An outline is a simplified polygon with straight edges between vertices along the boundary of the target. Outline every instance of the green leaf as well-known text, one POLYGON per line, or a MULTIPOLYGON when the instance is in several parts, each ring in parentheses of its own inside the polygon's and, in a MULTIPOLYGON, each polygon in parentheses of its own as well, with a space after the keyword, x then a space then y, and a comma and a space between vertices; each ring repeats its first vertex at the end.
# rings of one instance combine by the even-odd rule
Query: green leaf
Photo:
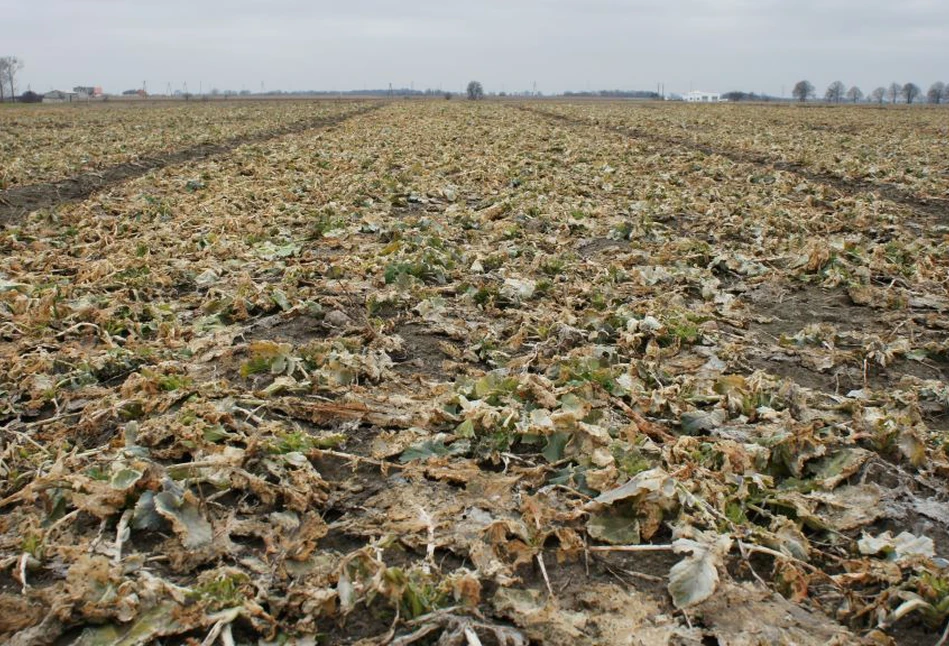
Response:
POLYGON ((575 395, 570 392, 562 397, 560 401, 562 410, 566 412, 571 413, 578 419, 585 417, 588 411, 588 404, 575 395))
POLYGON ((155 494, 150 491, 145 491, 140 497, 135 506, 133 517, 132 527, 136 529, 149 530, 158 530, 164 524, 164 520, 157 512, 155 508, 155 494))
POLYGON ((171 523, 174 530, 181 540, 185 548, 192 549, 205 546, 210 543, 213 537, 212 526, 204 517, 197 502, 187 493, 180 498, 170 491, 166 491, 155 495, 155 511, 171 523))
POLYGON ((475 428, 473 422, 467 419, 457 426, 454 432, 455 436, 461 438, 473 438, 475 435, 475 428))
POLYGON ((823 488, 832 489, 858 471, 874 453, 860 448, 847 448, 820 460, 807 467, 815 474, 815 479, 823 488))
POLYGON ((399 459, 403 464, 415 460, 427 460, 434 457, 440 457, 454 455, 462 455, 468 452, 470 448, 470 443, 466 441, 457 441, 447 447, 443 439, 430 440, 411 446, 402 453, 399 459))
POLYGON ((195 627, 181 623, 183 617, 187 616, 182 607, 172 601, 167 601, 141 614, 134 622, 127 626, 108 625, 85 628, 75 643, 78 646, 136 646, 152 642, 162 636, 179 634, 195 627))
POLYGON ((586 528, 591 538, 614 545, 627 544, 637 544, 641 541, 640 532, 640 527, 638 519, 620 514, 608 513, 594 514, 589 518, 586 528))
POLYGON ((143 477, 143 472, 132 469, 122 469, 113 475, 110 482, 112 488, 123 491, 130 489, 143 477))
POLYGON ((292 309, 287 296, 282 290, 275 289, 272 293, 271 297, 275 304, 279 306, 282 310, 286 311, 292 309))
POLYGON ((542 453, 544 457, 548 462, 553 463, 563 459, 566 446, 571 438, 570 434, 561 432, 547 436, 547 443, 542 453))

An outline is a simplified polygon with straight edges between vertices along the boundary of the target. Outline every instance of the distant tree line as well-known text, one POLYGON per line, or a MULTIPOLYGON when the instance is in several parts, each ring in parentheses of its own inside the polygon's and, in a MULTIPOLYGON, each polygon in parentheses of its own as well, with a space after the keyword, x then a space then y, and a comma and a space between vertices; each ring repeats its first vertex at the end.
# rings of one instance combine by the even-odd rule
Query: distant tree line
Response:
POLYGON ((774 100, 774 97, 764 94, 760 94, 753 92, 733 91, 722 94, 722 98, 730 102, 754 101, 756 102, 763 101, 765 102, 774 100))
MULTIPOLYGON (((848 89, 842 81, 834 81, 827 88, 824 95, 824 100, 833 103, 849 102, 854 103, 864 100, 881 104, 887 101, 892 104, 899 102, 910 104, 917 102, 922 98, 923 92, 917 84, 910 82, 903 84, 893 82, 887 87, 877 87, 866 96, 858 86, 853 86, 848 89)), ((925 96, 926 100, 932 104, 938 104, 949 101, 949 86, 942 82, 937 82, 932 84, 925 96)), ((806 80, 796 82, 791 95, 801 103, 816 97, 816 90, 812 83, 806 80)))
POLYGON ((599 90, 597 91, 581 91, 577 92, 569 91, 564 91, 563 96, 568 97, 591 97, 614 98, 654 99, 658 99, 662 97, 658 92, 652 91, 633 90, 629 91, 625 90, 599 90))

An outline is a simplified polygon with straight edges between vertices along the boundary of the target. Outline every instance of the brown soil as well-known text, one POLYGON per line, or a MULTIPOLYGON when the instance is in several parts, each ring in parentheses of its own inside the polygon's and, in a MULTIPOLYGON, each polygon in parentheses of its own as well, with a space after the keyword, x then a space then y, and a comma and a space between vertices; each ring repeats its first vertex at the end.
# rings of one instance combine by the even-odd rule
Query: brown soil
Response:
MULTIPOLYGON (((747 333, 755 342, 749 347, 774 350, 747 358, 751 366, 794 381, 805 387, 831 393, 845 394, 852 390, 867 387, 878 389, 894 387, 906 376, 926 380, 945 380, 949 374, 949 363, 934 357, 922 362, 898 356, 886 366, 858 361, 841 362, 822 372, 804 365, 794 347, 782 345, 781 341, 793 336, 810 324, 828 324, 839 332, 856 332, 876 335, 884 341, 890 341, 896 334, 908 335, 918 343, 928 339, 937 339, 940 333, 927 327, 925 319, 905 310, 880 310, 854 304, 844 290, 826 290, 816 286, 798 288, 767 284, 741 295, 754 313, 753 321, 749 324, 747 333)), ((857 350, 861 348, 838 345, 840 352, 857 350)))
POLYGON ((404 339, 404 355, 393 357, 397 362, 395 370, 401 374, 410 375, 414 374, 429 378, 444 380, 450 378, 451 373, 445 369, 444 362, 451 358, 442 348, 442 344, 447 344, 457 348, 459 344, 446 335, 429 330, 425 326, 415 323, 408 323, 399 326, 393 331, 404 339))
POLYGON ((267 340, 292 343, 296 345, 303 345, 315 339, 329 337, 334 330, 320 320, 306 315, 302 315, 287 319, 278 315, 268 317, 260 320, 251 325, 242 335, 246 341, 267 340))
POLYGON ((239 146, 265 141, 289 134, 330 127, 352 118, 383 107, 381 103, 373 103, 341 115, 297 122, 272 130, 233 138, 218 144, 204 144, 165 155, 117 165, 100 171, 85 173, 61 181, 16 187, 0 193, 0 225, 15 224, 32 211, 55 207, 65 203, 82 200, 99 191, 119 183, 142 176, 153 170, 227 154, 239 146))

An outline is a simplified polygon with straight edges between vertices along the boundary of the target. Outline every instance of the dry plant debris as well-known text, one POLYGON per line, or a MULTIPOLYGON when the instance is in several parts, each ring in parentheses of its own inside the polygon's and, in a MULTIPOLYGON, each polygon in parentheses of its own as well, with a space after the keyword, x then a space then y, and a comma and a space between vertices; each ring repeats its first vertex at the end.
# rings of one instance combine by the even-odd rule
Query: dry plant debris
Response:
POLYGON ((949 619, 949 533, 947 247, 944 157, 923 154, 945 144, 945 111, 661 106, 612 103, 524 104, 391 102, 369 112, 349 104, 197 105, 157 110, 59 111, 9 111, 2 118, 32 127, 4 129, 4 144, 29 170, 5 169, 8 184, 77 171, 69 141, 87 141, 83 154, 106 165, 114 147, 89 143, 92 132, 114 130, 130 151, 158 150, 195 135, 233 137, 233 127, 271 132, 323 110, 345 117, 334 125, 255 141, 213 158, 168 166, 7 224, 0 238, 0 639, 11 644, 279 643, 420 644, 891 644, 938 639, 949 619), (21 140, 45 121, 62 124, 37 145, 21 140), (165 120, 172 140, 138 126, 165 120))

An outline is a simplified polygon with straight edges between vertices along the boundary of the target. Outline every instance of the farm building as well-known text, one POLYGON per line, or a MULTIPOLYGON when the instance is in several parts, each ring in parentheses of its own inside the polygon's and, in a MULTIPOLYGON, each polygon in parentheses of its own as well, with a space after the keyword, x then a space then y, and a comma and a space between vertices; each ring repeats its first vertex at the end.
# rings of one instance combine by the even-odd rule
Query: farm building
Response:
POLYGON ((73 92, 80 98, 95 98, 103 96, 103 91, 101 86, 78 86, 73 88, 73 92))
POLYGON ((45 93, 42 100, 43 103, 59 103, 70 102, 75 98, 76 94, 72 92, 68 92, 57 90, 52 90, 52 91, 45 93))
POLYGON ((722 102, 721 95, 718 93, 713 93, 697 91, 691 91, 683 96, 683 99, 687 102, 712 103, 722 102))

